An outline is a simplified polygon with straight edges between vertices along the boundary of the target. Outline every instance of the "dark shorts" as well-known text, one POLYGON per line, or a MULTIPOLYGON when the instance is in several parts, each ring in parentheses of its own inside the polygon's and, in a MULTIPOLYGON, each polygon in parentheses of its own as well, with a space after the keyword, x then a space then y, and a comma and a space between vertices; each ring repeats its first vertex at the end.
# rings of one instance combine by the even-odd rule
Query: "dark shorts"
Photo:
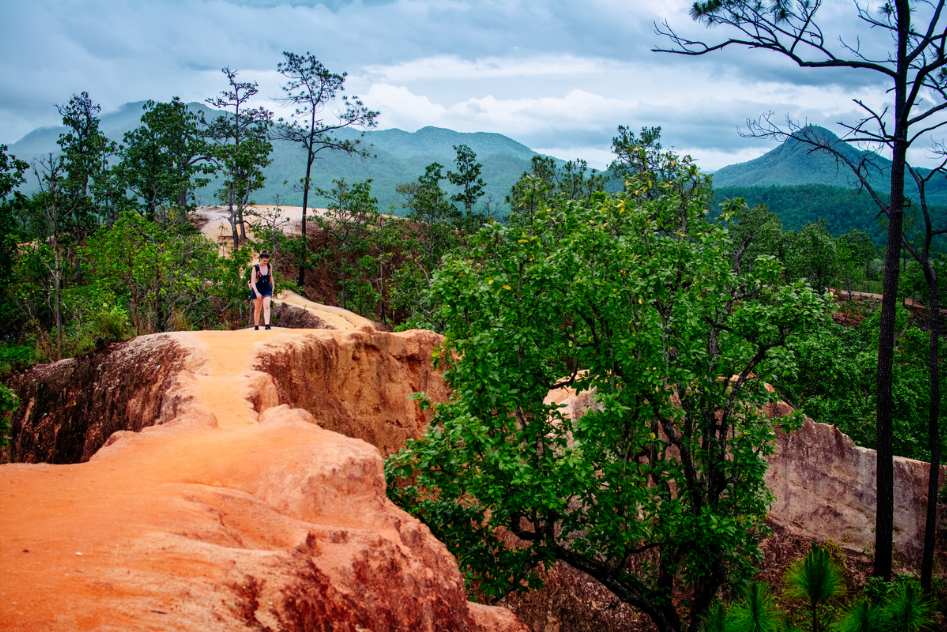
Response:
MULTIPOLYGON (((259 292, 261 297, 272 297, 272 288, 264 288, 258 287, 259 292)), ((251 288, 249 291, 249 296, 250 300, 255 300, 257 297, 251 288)))

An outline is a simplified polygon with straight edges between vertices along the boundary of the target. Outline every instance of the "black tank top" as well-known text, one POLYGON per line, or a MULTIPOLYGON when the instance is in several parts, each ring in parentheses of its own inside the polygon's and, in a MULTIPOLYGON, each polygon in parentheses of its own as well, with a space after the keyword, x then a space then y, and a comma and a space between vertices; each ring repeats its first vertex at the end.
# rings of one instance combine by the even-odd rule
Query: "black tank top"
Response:
POLYGON ((272 289, 271 284, 271 266, 268 265, 268 271, 266 275, 261 274, 260 265, 257 263, 254 267, 257 275, 257 280, 256 285, 257 289, 261 294, 272 289))

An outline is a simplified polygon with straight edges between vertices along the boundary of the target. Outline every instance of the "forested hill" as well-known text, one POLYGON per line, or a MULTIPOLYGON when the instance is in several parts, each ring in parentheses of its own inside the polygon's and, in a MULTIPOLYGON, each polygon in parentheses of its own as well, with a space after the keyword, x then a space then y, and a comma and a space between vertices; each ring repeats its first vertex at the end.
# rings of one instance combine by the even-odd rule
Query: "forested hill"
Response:
MULTIPOLYGON (((478 161, 483 164, 482 175, 487 184, 486 194, 502 206, 503 200, 522 173, 528 170, 531 158, 538 154, 526 146, 500 134, 479 132, 465 133, 434 127, 426 127, 414 132, 391 129, 368 132, 363 139, 374 157, 363 159, 324 152, 313 168, 313 185, 325 189, 331 188, 333 178, 345 178, 348 183, 373 178, 372 193, 378 200, 380 210, 387 211, 393 204, 401 212, 401 199, 394 189, 399 184, 416 181, 428 164, 436 161, 448 168, 453 168, 456 154, 452 146, 466 144, 476 153, 478 161)), ((304 152, 293 145, 275 140, 271 164, 264 171, 267 186, 253 196, 258 204, 272 204, 278 194, 282 203, 289 205, 301 205, 302 194, 292 186, 304 176, 304 152)), ((34 130, 12 145, 8 151, 21 159, 29 161, 59 149, 56 142, 65 127, 47 127, 34 130)), ((121 143, 125 133, 139 127, 144 102, 123 104, 117 111, 101 115, 100 129, 111 139, 121 143)), ((209 122, 221 113, 200 103, 189 103, 191 111, 202 111, 209 122)), ((214 204, 214 188, 213 184, 198 193, 199 203, 214 204)), ((360 137, 358 130, 346 130, 339 136, 352 139, 360 137)), ((33 192, 37 185, 31 179, 24 188, 25 192, 33 192)), ((322 205, 325 201, 317 198, 311 204, 322 205)), ((450 185, 445 180, 444 188, 450 191, 450 185)))
MULTIPOLYGON (((752 207, 763 203, 780 218, 784 230, 799 230, 805 225, 820 219, 825 220, 827 230, 836 237, 857 229, 869 235, 874 244, 881 246, 886 244, 887 224, 878 220, 878 207, 867 193, 848 188, 818 184, 806 184, 793 186, 738 187, 715 187, 713 205, 716 212, 724 200, 741 197, 752 207)), ((936 212, 943 217, 943 208, 937 208, 936 212)), ((909 230, 916 224, 909 219, 909 230)))
MULTIPOLYGON (((824 151, 811 151, 813 147, 792 137, 773 150, 756 159, 722 168, 714 173, 714 184, 717 188, 740 187, 758 187, 816 185, 824 185, 854 189, 857 183, 848 166, 837 162, 834 156, 824 151)), ((830 131, 820 127, 812 126, 799 131, 796 135, 809 134, 827 140, 834 145, 851 160, 855 162, 867 155, 878 168, 871 173, 870 183, 879 192, 889 193, 890 171, 890 161, 878 155, 863 151, 839 140, 837 136, 830 131)), ((927 188, 928 204, 947 205, 947 180, 942 178, 937 181, 932 180, 927 188)), ((905 194, 916 199, 917 190, 908 174, 905 185, 905 194)), ((921 169, 922 175, 930 172, 925 169, 921 169)))

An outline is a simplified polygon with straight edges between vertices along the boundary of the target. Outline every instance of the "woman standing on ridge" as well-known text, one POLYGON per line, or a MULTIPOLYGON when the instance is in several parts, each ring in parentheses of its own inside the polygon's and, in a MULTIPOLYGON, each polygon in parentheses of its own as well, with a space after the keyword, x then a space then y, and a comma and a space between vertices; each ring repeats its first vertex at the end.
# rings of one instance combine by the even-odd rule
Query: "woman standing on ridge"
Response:
POLYGON ((271 266, 269 264, 270 256, 267 251, 262 251, 259 257, 259 263, 254 265, 251 271, 251 277, 250 281, 251 295, 254 305, 254 330, 259 330, 259 320, 261 308, 264 314, 265 329, 270 331, 270 305, 273 292, 274 282, 271 266))

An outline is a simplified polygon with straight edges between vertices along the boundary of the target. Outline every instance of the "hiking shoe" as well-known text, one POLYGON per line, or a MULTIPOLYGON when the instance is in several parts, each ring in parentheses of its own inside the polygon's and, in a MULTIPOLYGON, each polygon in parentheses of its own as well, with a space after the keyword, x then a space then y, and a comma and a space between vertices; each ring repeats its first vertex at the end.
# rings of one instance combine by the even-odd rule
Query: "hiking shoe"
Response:
POLYGON ((271 326, 269 325, 265 325, 265 330, 271 330, 271 326))
POLYGON ((254 330, 258 331, 259 330, 259 326, 257 324, 255 327, 254 325, 254 330))

